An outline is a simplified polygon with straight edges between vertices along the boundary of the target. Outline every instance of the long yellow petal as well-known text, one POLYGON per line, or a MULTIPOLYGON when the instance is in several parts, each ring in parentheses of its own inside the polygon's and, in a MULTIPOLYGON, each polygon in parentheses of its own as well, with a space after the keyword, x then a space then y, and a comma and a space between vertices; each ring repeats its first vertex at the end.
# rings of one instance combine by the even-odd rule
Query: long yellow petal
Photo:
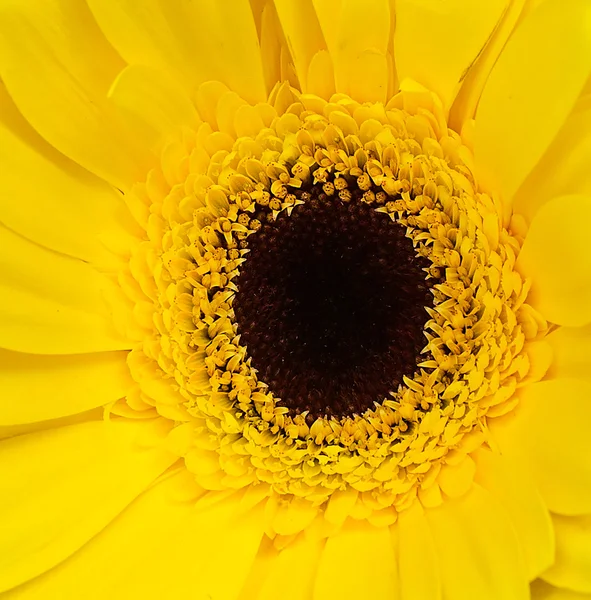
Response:
POLYGON ((426 515, 433 534, 441 570, 443 597, 455 600, 525 600, 529 598, 527 580, 518 540, 507 515, 501 505, 486 491, 475 485, 470 492, 458 499, 448 499, 439 507, 427 510, 426 515))
POLYGON ((101 421, 104 419, 105 411, 103 407, 97 408, 65 417, 23 424, 4 426, 0 426, 0 440, 7 439, 13 437, 42 431, 49 430, 92 421, 101 421))
POLYGON ((326 43, 333 62, 337 91, 350 94, 354 99, 361 101, 385 101, 387 93, 390 88, 390 79, 395 77, 394 69, 387 69, 393 21, 389 0, 377 0, 369 3, 362 0, 314 0, 314 4, 326 43))
POLYGON ((285 41, 275 6, 271 1, 262 0, 261 4, 265 3, 262 8, 260 28, 260 45, 264 78, 267 92, 270 93, 281 78, 281 54, 287 51, 285 41))
POLYGON ((89 0, 88 4, 105 35, 126 61, 131 64, 143 64, 169 72, 191 92, 200 84, 210 79, 220 80, 252 103, 263 100, 266 95, 260 54, 255 23, 248 0, 235 0, 231 7, 213 0, 202 0, 195 2, 187 0, 171 3, 148 0, 138 3, 133 0, 120 0, 116 2, 104 2, 100 0, 89 0))
POLYGON ((502 453, 509 459, 518 462, 521 468, 530 474, 549 509, 560 514, 575 515, 591 513, 591 464, 589 460, 588 443, 591 426, 591 384, 580 380, 563 378, 536 383, 519 392, 519 402, 515 410, 501 418, 489 420, 489 428, 502 453))
POLYGON ((140 424, 122 420, 114 422, 97 421, 11 438, 0 443, 0 562, 0 590, 6 590, 34 578, 66 559, 106 526, 157 477, 175 461, 176 457, 157 449, 142 449, 136 445, 138 435, 151 427, 145 421, 140 424))
POLYGON ((111 284, 106 277, 84 262, 47 250, 28 241, 0 225, 0 340, 0 347, 16 351, 43 354, 63 354, 126 349, 130 349, 130 343, 117 334, 111 320, 109 309, 103 297, 111 284))
POLYGON ((125 235, 126 219, 126 208, 120 196, 113 188, 97 177, 92 175, 59 153, 39 136, 16 109, 4 86, 0 84, 0 182, 3 191, 0 201, 0 221, 22 235, 51 249, 103 266, 113 265, 116 259, 101 242, 100 235, 106 231, 118 231, 125 235))
POLYGON ((122 398, 133 385, 126 363, 127 352, 113 352, 64 356, 48 356, 24 354, 0 349, 0 426, 22 424, 68 416, 98 407, 122 398))
POLYGON ((301 0, 295 3, 290 0, 275 0, 274 4, 277 10, 281 24, 295 67, 303 92, 308 92, 307 80, 309 67, 314 55, 318 52, 326 49, 322 31, 313 6, 312 0, 301 0))
POLYGON ((121 111, 124 118, 137 138, 158 153, 166 141, 175 138, 180 139, 184 129, 196 129, 200 121, 196 110, 185 89, 165 72, 142 65, 129 65, 119 74, 109 92, 109 97, 121 111))
POLYGON ((569 517, 554 515, 554 522, 557 546, 556 559, 553 565, 542 575, 543 579, 556 586, 591 594, 591 515, 576 517, 569 517))
POLYGON ((261 525, 262 515, 255 511, 238 520, 233 516, 237 508, 231 499, 217 501, 207 509, 198 510, 200 499, 195 507, 191 484, 184 470, 150 488, 132 504, 109 526, 66 562, 14 592, 14 598, 21 600, 44 600, 48 598, 84 598, 90 600, 127 600, 131 598, 159 599, 164 598, 213 598, 221 600, 231 600, 236 598, 252 565, 262 536, 261 525))
POLYGON ((474 458, 477 465, 476 481, 500 501, 507 512, 516 531, 524 554, 529 580, 533 580, 553 563, 555 550, 553 529, 551 517, 538 491, 529 479, 528 474, 517 469, 509 460, 505 460, 502 456, 485 449, 480 449, 475 453, 474 458))
POLYGON ((532 280, 532 290, 529 302, 549 320, 555 323, 566 326, 581 326, 591 322, 591 254, 587 240, 588 225, 591 221, 591 196, 574 195, 555 198, 544 205, 537 213, 530 227, 517 261, 517 268, 522 275, 532 280))
POLYGON ((312 596, 313 585, 319 558, 324 545, 323 541, 307 539, 304 535, 300 537, 280 552, 268 566, 266 578, 256 600, 275 600, 279 597, 283 600, 309 600, 312 596))
POLYGON ((0 74, 9 92, 22 114, 46 140, 68 157, 117 187, 125 189, 135 181, 143 179, 154 158, 136 143, 110 108, 106 99, 106 92, 116 74, 123 66, 121 60, 105 40, 83 0, 48 0, 42 4, 28 0, 8 0, 0 5, 0 74))
POLYGON ((400 80, 410 78, 438 94, 445 108, 449 110, 467 70, 485 46, 508 4, 508 0, 488 0, 484 2, 467 2, 463 0, 449 0, 445 2, 438 0, 396 0, 396 28, 394 36, 396 69, 400 80))
POLYGON ((591 171, 589 164, 591 153, 591 95, 578 101, 577 105, 562 127, 542 158, 517 192, 513 207, 514 211, 524 215, 529 222, 534 218, 538 210, 554 197, 569 194, 582 194, 591 195, 591 171))
POLYGON ((395 600, 398 596, 398 585, 393 541, 388 527, 375 527, 365 522, 348 520, 337 534, 328 538, 323 552, 320 558, 313 596, 314 600, 356 600, 362 598, 370 598, 374 600, 395 600))
POLYGON ((332 95, 336 92, 334 71, 332 59, 328 51, 320 51, 313 57, 308 71, 307 84, 307 88, 309 92, 318 96, 328 101, 332 95))
POLYGON ((591 71, 591 4, 574 0, 547 0, 528 16, 512 35, 491 73, 482 95, 476 115, 475 159, 480 171, 479 175, 487 190, 501 190, 508 207, 512 200, 514 193, 540 159, 562 126, 573 107, 591 71))
POLYGON ((465 123, 474 117, 484 87, 492 69, 506 43, 523 14, 524 5, 530 0, 507 0, 502 16, 483 49, 470 67, 462 80, 460 89, 451 106, 449 117, 450 127, 456 131, 461 132, 465 123))
POLYGON ((399 554, 400 600, 440 600, 442 596, 440 567, 432 534, 421 506, 416 503, 413 507, 401 513, 395 526, 398 532, 399 554))
POLYGON ((581 328, 561 327, 556 329, 546 338, 553 351, 553 359, 549 374, 556 377, 563 377, 581 379, 591 382, 591 324, 581 328))

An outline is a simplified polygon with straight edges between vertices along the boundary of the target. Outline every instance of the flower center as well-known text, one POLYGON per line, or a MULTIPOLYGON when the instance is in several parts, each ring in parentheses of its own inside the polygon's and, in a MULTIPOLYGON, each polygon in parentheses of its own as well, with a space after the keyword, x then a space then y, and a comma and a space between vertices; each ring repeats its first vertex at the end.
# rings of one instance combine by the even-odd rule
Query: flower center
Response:
MULTIPOLYGON (((360 104, 341 94, 328 101, 294 92, 283 83, 271 94, 268 105, 237 106, 231 91, 216 102, 224 124, 237 123, 233 135, 202 122, 196 133, 163 149, 161 170, 155 168, 127 199, 146 229, 146 240, 135 250, 121 281, 134 304, 140 343, 130 354, 127 364, 140 389, 119 412, 150 408, 175 422, 171 443, 203 489, 221 490, 253 487, 251 500, 259 494, 275 493, 283 506, 304 506, 311 519, 324 501, 352 503, 351 516, 390 522, 418 496, 429 507, 466 490, 474 473, 469 453, 487 440, 487 419, 502 416, 516 407, 515 390, 544 373, 528 342, 548 327, 525 302, 530 284, 514 269, 523 238, 519 219, 505 221, 500 200, 480 190, 472 169, 471 153, 458 134, 448 128, 437 98, 426 92, 400 92, 385 105, 360 104), (238 126, 245 114, 251 114, 256 131, 238 126)), ((200 94, 218 94, 221 84, 207 84, 200 94)))
POLYGON ((422 330, 429 316, 423 307, 434 304, 423 270, 429 267, 430 261, 417 255, 403 228, 361 200, 362 193, 359 189, 345 202, 334 193, 334 184, 313 185, 295 194, 306 203, 295 207, 291 215, 282 214, 270 222, 263 211, 256 216, 265 225, 248 239, 249 252, 236 281, 238 292, 233 303, 239 332, 259 376, 292 415, 307 412, 308 422, 323 416, 343 416, 363 413, 398 387, 404 375, 415 371, 420 350, 427 343, 422 330))

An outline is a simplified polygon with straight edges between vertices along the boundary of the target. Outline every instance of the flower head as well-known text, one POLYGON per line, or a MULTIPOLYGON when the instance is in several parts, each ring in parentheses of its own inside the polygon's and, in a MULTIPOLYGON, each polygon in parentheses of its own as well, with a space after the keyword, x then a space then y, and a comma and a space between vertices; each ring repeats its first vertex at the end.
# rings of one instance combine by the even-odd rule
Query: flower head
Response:
POLYGON ((4 200, 0 202, 2 287, 0 449, 6 535, 0 543, 0 589, 18 598, 139 597, 246 599, 257 598, 505 598, 513 600, 591 593, 589 515, 591 511, 587 357, 591 335, 591 262, 585 234, 591 214, 588 163, 590 138, 591 10, 584 0, 474 3, 426 0, 193 2, 34 0, 0 6, 0 89, 4 200))

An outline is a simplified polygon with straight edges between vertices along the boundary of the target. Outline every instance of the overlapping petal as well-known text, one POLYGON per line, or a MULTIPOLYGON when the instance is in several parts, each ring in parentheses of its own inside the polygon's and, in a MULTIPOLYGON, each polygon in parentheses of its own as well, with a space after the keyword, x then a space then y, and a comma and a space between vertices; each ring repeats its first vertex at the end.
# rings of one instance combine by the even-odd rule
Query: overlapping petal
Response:
POLYGON ((591 385, 581 380, 565 378, 539 382, 519 391, 519 403, 514 411, 501 418, 491 420, 489 426, 494 439, 508 459, 516 461, 524 471, 530 473, 548 508, 554 512, 566 515, 578 515, 591 513, 591 464, 588 458, 588 433, 591 426, 591 385))
POLYGON ((0 515, 2 534, 0 544, 0 590, 10 589, 43 573, 66 559, 106 526, 137 496, 176 460, 174 456, 156 447, 141 448, 137 443, 140 433, 146 440, 155 424, 122 421, 113 422, 95 421, 15 437, 0 442, 0 515))
POLYGON ((132 386, 132 382, 126 362, 126 352, 108 352, 89 354, 46 356, 27 354, 0 349, 0 426, 4 426, 29 423, 59 418, 83 412, 115 401, 125 396, 132 386))
POLYGON ((0 246, 3 250, 0 256, 0 346, 10 350, 43 354, 83 353, 113 350, 130 349, 130 342, 119 334, 112 323, 112 313, 105 296, 113 284, 107 277, 85 262, 59 254, 32 243, 6 228, 0 225, 0 246))
POLYGON ((149 152, 138 144, 108 103, 106 93, 111 83, 124 64, 102 34, 83 0, 51 0, 40 5, 32 0, 21 1, 2 2, 0 9, 0 75, 19 110, 37 131, 51 144, 68 157, 120 189, 125 189, 144 175, 153 158, 149 152))
POLYGON ((577 0, 547 0, 529 14, 511 36, 493 69, 481 97, 476 116, 475 156, 482 183, 486 188, 502 192, 508 210, 514 194, 555 138, 574 106, 591 72, 591 5, 577 0))

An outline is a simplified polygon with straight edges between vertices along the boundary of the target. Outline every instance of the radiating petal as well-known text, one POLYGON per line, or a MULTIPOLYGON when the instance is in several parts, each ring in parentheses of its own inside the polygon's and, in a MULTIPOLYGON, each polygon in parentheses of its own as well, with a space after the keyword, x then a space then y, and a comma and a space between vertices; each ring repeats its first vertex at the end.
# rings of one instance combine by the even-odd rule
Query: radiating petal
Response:
POLYGON ((443 597, 455 600, 500 600, 529 599, 527 579, 517 536, 503 507, 485 490, 475 485, 470 492, 458 499, 448 499, 441 506, 425 511, 432 531, 441 570, 443 597))
POLYGON ((229 9, 215 0, 201 0, 197 3, 187 0, 171 3, 148 0, 138 3, 133 0, 120 0, 109 2, 98 0, 88 0, 88 4, 104 34, 128 63, 148 65, 171 73, 190 91, 194 90, 199 84, 210 79, 220 80, 249 101, 258 102, 265 98, 265 88, 260 54, 255 23, 248 0, 236 0, 229 9))
POLYGON ((537 213, 530 227, 517 261, 517 268, 523 276, 532 279, 532 291, 528 302, 541 312, 546 319, 558 324, 568 326, 581 326, 591 322, 591 253, 589 249, 587 237, 588 224, 591 220, 591 195, 585 196, 561 196, 545 204, 537 213))
POLYGON ((4 86, 0 83, 0 185, 2 189, 2 199, 0 203, 0 221, 22 235, 53 250, 63 253, 103 266, 112 265, 115 259, 101 242, 100 235, 106 231, 123 231, 127 222, 126 208, 119 194, 105 182, 81 168, 54 149, 37 134, 21 115, 8 95, 4 86))
POLYGON ((332 59, 328 51, 319 51, 313 58, 310 64, 307 80, 307 88, 309 93, 317 95, 323 99, 328 100, 336 92, 334 71, 332 59))
POLYGON ((508 0, 488 0, 484 2, 467 2, 463 0, 451 0, 444 2, 437 0, 396 0, 396 28, 394 37, 396 69, 400 80, 411 78, 439 95, 446 109, 450 107, 458 91, 462 80, 470 66, 482 51, 508 4, 508 0))
POLYGON ((395 600, 398 596, 396 562, 392 538, 388 527, 375 527, 365 522, 348 520, 339 532, 328 538, 318 564, 318 572, 313 595, 314 600, 356 600, 360 598, 370 598, 374 600, 395 600))
POLYGON ((557 546, 556 559, 553 565, 542 575, 543 579, 556 586, 591 594, 591 515, 576 517, 568 517, 555 515, 553 520, 556 533, 556 542, 557 546))
POLYGON ((264 1, 265 5, 262 10, 260 28, 260 48, 261 52, 263 73, 267 92, 270 93, 278 82, 282 80, 281 71, 282 54, 287 51, 286 44, 274 3, 271 1, 264 1))
POLYGON ((506 205, 510 206, 514 193, 540 159, 562 126, 573 107, 591 71, 591 4, 574 0, 548 0, 526 18, 511 36, 490 75, 480 101, 476 116, 475 159, 480 171, 479 176, 486 189, 502 191, 506 205))
POLYGON ((581 327, 560 327, 550 333, 546 339, 553 351, 553 359, 549 375, 556 377, 563 377, 583 379, 591 383, 591 324, 581 327))
POLYGON ((142 143, 159 152, 164 142, 175 137, 180 138, 184 129, 196 129, 200 121, 196 109, 184 88, 166 73, 153 68, 140 65, 130 65, 119 74, 109 92, 109 97, 122 112, 122 116, 130 126, 130 129, 142 143))
POLYGON ((315 54, 320 51, 326 50, 323 34, 315 12, 312 0, 301 0, 295 3, 290 0, 275 0, 274 3, 278 13, 281 24, 295 67, 303 92, 309 92, 307 83, 309 66, 315 54))
POLYGON ((115 401, 124 396, 133 384, 126 363, 127 352, 107 352, 103 353, 59 356, 48 356, 25 354, 0 349, 0 425, 14 425, 58 418, 86 411, 115 401))
POLYGON ((589 459, 589 432, 591 428, 591 384, 580 380, 563 378, 539 382, 519 391, 519 402, 515 410, 502 417, 489 420, 489 428, 502 453, 512 460, 517 461, 531 476, 550 510, 559 514, 572 515, 591 513, 591 463, 589 459))
POLYGON ((257 600, 275 600, 279 597, 283 600, 309 600, 312 596, 315 574, 324 543, 318 540, 313 540, 300 536, 279 553, 268 565, 264 582, 257 596, 257 600))
POLYGON ((440 567, 432 534, 421 506, 417 504, 410 509, 404 511, 400 514, 396 525, 398 536, 399 549, 398 553, 399 559, 400 596, 401 600, 440 600, 442 596, 440 567))
POLYGON ((390 51, 391 29, 393 22, 389 0, 377 0, 370 3, 359 0, 314 0, 314 4, 326 43, 333 62, 337 91, 351 95, 355 100, 366 101, 371 96, 371 101, 384 101, 387 91, 391 87, 389 79, 395 76, 393 69, 383 68, 388 64, 387 56, 390 51), (370 69, 369 76, 364 72, 362 64, 370 69), (366 95, 362 98, 356 97, 360 90, 366 95), (369 82, 371 88, 363 88, 369 82))
POLYGON ((513 205, 513 210, 525 216, 528 221, 532 220, 539 209, 554 197, 567 194, 580 194, 591 195, 591 170, 589 166, 589 157, 591 157, 591 96, 579 102, 558 133, 537 165, 518 190, 513 205))
POLYGON ((102 295, 112 286, 108 279, 86 263, 45 249, 28 241, 0 225, 0 340, 0 346, 14 351, 44 354, 63 354, 125 349, 130 349, 130 343, 117 334, 112 323, 109 308, 102 295))
POLYGON ((153 486, 135 501, 108 527, 68 560, 46 574, 15 591, 14 598, 25 600, 53 598, 84 598, 90 600, 127 600, 131 598, 213 598, 223 600, 236 598, 252 565, 262 537, 262 516, 257 508, 239 519, 235 518, 236 506, 231 498, 200 508, 201 500, 195 506, 194 487, 189 474, 182 470, 153 486))
POLYGON ((84 412, 65 417, 23 424, 4 426, 0 426, 0 440, 2 440, 17 436, 78 424, 93 421, 100 421, 104 420, 105 410, 102 406, 84 412))
POLYGON ((485 46, 472 63, 462 80, 460 89, 452 104, 449 116, 450 127, 456 131, 461 132, 465 123, 474 117, 481 95, 491 71, 506 43, 523 14, 524 5, 530 0, 507 0, 502 15, 485 46))
POLYGON ((506 510, 517 533, 526 563, 528 579, 533 580, 554 561, 554 535, 551 517, 538 491, 528 478, 528 474, 521 471, 500 455, 485 449, 479 449, 474 456, 477 466, 476 481, 499 501, 506 510))
POLYGON ((115 115, 106 98, 106 91, 118 71, 123 67, 123 63, 103 37, 83 0, 48 0, 42 4, 29 0, 8 0, 0 6, 0 75, 21 113, 46 140, 68 157, 123 190, 137 180, 143 178, 153 158, 135 142, 115 115))
POLYGON ((137 437, 151 428, 145 421, 140 424, 121 420, 116 422, 94 421, 12 438, 0 443, 0 562, 0 590, 5 590, 32 579, 66 559, 100 531, 157 477, 175 461, 176 457, 157 449, 141 449, 137 444, 137 437))
POLYGON ((380 102, 385 103, 387 99, 389 84, 389 66, 387 56, 384 54, 375 50, 367 50, 362 52, 354 59, 350 62, 349 69, 349 92, 352 98, 360 102, 380 102))

